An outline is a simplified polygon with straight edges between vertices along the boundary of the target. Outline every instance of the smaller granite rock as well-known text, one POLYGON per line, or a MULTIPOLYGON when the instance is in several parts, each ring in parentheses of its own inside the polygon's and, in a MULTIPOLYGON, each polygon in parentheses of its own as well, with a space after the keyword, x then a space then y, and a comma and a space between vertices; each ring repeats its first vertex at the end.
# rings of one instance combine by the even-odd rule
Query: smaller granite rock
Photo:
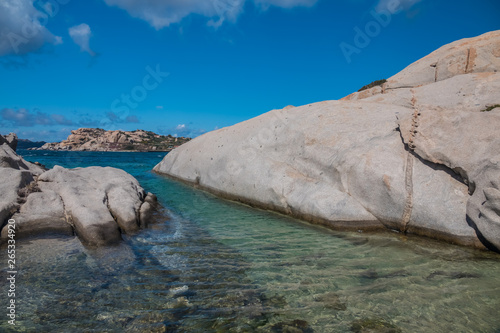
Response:
POLYGON ((140 221, 141 227, 147 227, 148 223, 151 219, 152 218, 152 214, 154 210, 153 206, 148 202, 144 202, 141 207, 140 210, 140 221))
POLYGON ((0 168, 9 168, 19 170, 25 170, 35 175, 38 175, 44 172, 43 168, 32 163, 25 161, 22 157, 18 156, 12 148, 7 144, 2 144, 0 147, 0 168))
POLYGON ((9 144, 15 142, 16 136, 11 134, 8 139, 0 135, 0 207, 0 226, 4 228, 1 233, 1 240, 6 241, 8 230, 4 227, 9 217, 16 221, 17 237, 56 234, 72 235, 75 231, 82 242, 92 246, 97 246, 115 243, 121 239, 121 232, 132 233, 146 226, 158 207, 156 196, 150 193, 146 194, 136 179, 125 171, 108 167, 95 167, 68 169, 59 166, 47 171, 42 166, 28 162, 18 155, 9 144))
POLYGON ((140 226, 143 228, 147 227, 149 223, 153 222, 153 214, 157 211, 158 207, 158 203, 157 198, 153 193, 148 192, 145 199, 140 208, 140 226))
POLYGON ((15 151, 17 147, 18 139, 16 134, 12 133, 9 134, 5 136, 0 135, 0 145, 7 144, 11 149, 15 151))
POLYGON ((146 196, 145 201, 148 202, 152 205, 157 205, 158 202, 157 197, 157 196, 150 192, 148 192, 146 196))
POLYGON ((115 178, 105 180, 111 184, 104 189, 107 195, 107 204, 111 213, 116 220, 121 229, 127 233, 132 233, 138 231, 140 226, 140 217, 139 212, 145 196, 145 192, 135 180, 125 178, 125 172, 122 173, 116 172, 112 174, 115 178))
POLYGON ((6 141, 8 144, 12 149, 12 150, 16 151, 18 142, 18 138, 16 134, 14 133, 10 133, 5 137, 6 141))
POLYGON ((29 183, 33 181, 33 176, 29 171, 6 168, 0 168, 0 193, 2 194, 0 197, 0 223, 2 223, 19 208, 18 197, 18 192, 29 183))
POLYGON ((126 233, 138 231, 140 225, 139 216, 139 210, 145 196, 144 191, 136 179, 123 170, 107 167, 94 167, 70 169, 66 169, 56 165, 52 170, 47 171, 39 177, 39 186, 42 191, 50 190, 56 192, 63 198, 65 209, 71 220, 79 237, 89 245, 102 245, 116 242, 121 239, 120 229, 126 233))
MULTIPOLYGON (((73 229, 70 224, 66 222, 63 202, 60 196, 53 191, 48 191, 44 192, 36 192, 29 195, 25 204, 20 208, 20 212, 13 215, 12 219, 16 220, 16 238, 49 233, 54 234, 73 235, 73 229)), ((6 228, 2 232, 2 238, 5 238, 6 228)))
POLYGON ((16 154, 14 150, 10 147, 6 138, 0 135, 0 212, 0 225, 12 214, 19 208, 18 197, 18 191, 20 190, 33 181, 35 176, 43 172, 42 168, 26 161, 16 154))

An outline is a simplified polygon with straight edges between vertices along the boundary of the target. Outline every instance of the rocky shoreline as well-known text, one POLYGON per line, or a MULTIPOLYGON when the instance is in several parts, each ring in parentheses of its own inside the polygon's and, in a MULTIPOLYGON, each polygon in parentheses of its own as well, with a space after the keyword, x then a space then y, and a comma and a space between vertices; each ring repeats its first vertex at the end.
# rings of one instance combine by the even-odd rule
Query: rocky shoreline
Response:
POLYGON ((262 208, 276 211, 336 229, 364 230, 389 229, 403 233, 420 235, 462 245, 499 251, 500 247, 500 108, 500 30, 472 38, 460 40, 444 46, 412 64, 380 85, 350 95, 338 101, 329 101, 272 111, 250 120, 203 135, 172 151, 153 169, 157 172, 178 179, 226 198, 262 208))
POLYGON ((167 136, 160 135, 153 132, 141 130, 131 131, 132 132, 119 130, 113 131, 108 131, 98 128, 80 128, 71 132, 67 139, 60 142, 50 143, 45 143, 42 147, 30 148, 30 150, 78 151, 116 151, 139 152, 146 152, 150 151, 157 152, 168 152, 190 140, 191 138, 167 136))
POLYGON ((132 234, 147 226, 152 220, 153 215, 158 212, 159 208, 155 194, 146 193, 134 177, 122 170, 109 167, 93 167, 69 169, 58 166, 48 170, 39 164, 27 162, 15 152, 17 141, 15 134, 11 134, 5 137, 0 136, 0 190, 1 194, 0 205, 1 241, 6 242, 8 235, 7 223, 10 218, 15 221, 15 232, 16 238, 51 235, 77 235, 85 245, 98 246, 113 244, 121 241, 121 233, 132 234))

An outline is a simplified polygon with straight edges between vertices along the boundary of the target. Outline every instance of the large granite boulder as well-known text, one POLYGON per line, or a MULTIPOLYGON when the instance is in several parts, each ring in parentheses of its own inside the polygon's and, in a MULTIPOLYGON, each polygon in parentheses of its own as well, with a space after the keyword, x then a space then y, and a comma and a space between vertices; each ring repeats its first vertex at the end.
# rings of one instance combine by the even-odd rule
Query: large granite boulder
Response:
MULTIPOLYGON (((0 190, 3 194, 0 198, 0 221, 4 227, 9 218, 16 220, 16 237, 51 234, 60 234, 69 235, 76 233, 85 244, 97 246, 115 243, 121 239, 121 233, 133 233, 146 226, 157 206, 155 196, 149 192, 147 195, 136 179, 124 171, 114 168, 95 167, 68 169, 59 166, 47 171, 36 165, 26 161, 16 154, 8 144, 4 143, 0 147, 0 190)), ((4 241, 7 237, 7 229, 3 228, 1 236, 4 241)))
POLYGON ((272 111, 248 121, 203 135, 169 153, 154 170, 230 199, 292 215, 306 220, 340 229, 368 229, 387 228, 476 247, 500 248, 500 134, 500 108, 492 108, 500 102, 500 32, 496 31, 474 38, 458 41, 443 47, 413 64, 391 78, 383 85, 350 95, 339 101, 330 101, 272 111))

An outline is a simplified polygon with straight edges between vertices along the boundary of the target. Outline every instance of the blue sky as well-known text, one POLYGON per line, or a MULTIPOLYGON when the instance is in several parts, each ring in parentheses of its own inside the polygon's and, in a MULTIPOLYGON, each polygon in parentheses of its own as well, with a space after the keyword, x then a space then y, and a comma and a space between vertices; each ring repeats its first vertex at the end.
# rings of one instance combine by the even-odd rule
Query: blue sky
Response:
POLYGON ((194 136, 251 118, 273 109, 340 98, 375 80, 390 77, 411 63, 445 44, 461 38, 476 36, 489 31, 500 29, 500 0, 376 0, 132 0, 1 0, 0 8, 0 133, 16 132, 19 137, 34 140, 57 141, 65 139, 71 130, 81 127, 130 130, 144 129, 167 135, 194 136), (360 31, 367 36, 356 38, 360 31))

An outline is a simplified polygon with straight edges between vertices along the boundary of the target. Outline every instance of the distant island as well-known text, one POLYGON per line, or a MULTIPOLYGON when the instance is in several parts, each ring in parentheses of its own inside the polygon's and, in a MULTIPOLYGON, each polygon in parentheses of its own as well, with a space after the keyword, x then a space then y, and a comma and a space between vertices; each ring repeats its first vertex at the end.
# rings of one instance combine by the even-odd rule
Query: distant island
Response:
POLYGON ((139 152, 156 151, 168 152, 177 147, 192 139, 181 137, 174 137, 170 135, 165 136, 157 134, 151 131, 137 130, 131 132, 118 130, 112 131, 108 131, 98 128, 81 128, 77 130, 73 130, 66 140, 60 142, 50 143, 46 143, 39 147, 29 148, 32 150, 46 150, 69 151, 135 151, 139 152))
POLYGON ((26 139, 18 139, 17 145, 17 149, 23 149, 38 148, 42 146, 47 143, 44 141, 33 141, 26 139))

